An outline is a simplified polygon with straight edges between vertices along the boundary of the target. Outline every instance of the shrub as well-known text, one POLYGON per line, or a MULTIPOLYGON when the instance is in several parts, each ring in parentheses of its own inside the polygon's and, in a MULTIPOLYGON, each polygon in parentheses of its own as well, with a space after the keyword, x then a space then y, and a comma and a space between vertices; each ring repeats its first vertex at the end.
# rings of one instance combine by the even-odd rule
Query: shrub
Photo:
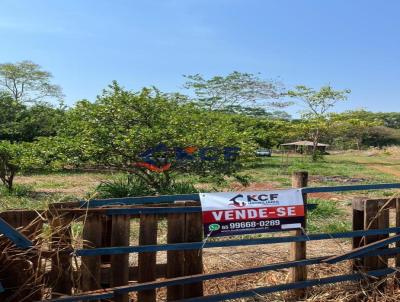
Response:
POLYGON ((19 145, 11 143, 7 141, 0 141, 0 179, 4 186, 10 191, 12 190, 14 177, 19 169, 19 166, 17 162, 17 158, 20 151, 19 145))
POLYGON ((154 189, 149 183, 134 175, 123 175, 111 180, 102 182, 96 189, 96 191, 100 196, 102 198, 117 198, 141 196, 163 195, 176 194, 183 194, 194 193, 198 192, 198 191, 191 182, 188 182, 172 180, 168 182, 158 190, 154 189))

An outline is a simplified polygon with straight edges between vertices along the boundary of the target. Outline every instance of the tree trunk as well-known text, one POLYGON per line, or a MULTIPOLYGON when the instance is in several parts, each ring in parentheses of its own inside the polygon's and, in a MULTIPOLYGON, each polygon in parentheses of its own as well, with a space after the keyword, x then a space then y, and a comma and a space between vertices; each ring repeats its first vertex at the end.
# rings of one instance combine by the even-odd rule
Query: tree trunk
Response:
POLYGON ((316 161, 317 159, 317 155, 319 139, 320 134, 319 129, 317 129, 314 135, 313 140, 312 158, 312 161, 316 161))

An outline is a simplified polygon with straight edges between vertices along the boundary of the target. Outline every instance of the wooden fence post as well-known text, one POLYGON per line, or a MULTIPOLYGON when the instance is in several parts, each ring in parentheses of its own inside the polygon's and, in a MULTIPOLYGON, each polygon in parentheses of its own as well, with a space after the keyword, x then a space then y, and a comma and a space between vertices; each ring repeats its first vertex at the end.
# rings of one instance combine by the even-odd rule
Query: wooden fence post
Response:
MULTIPOLYGON (((389 211, 390 207, 388 205, 384 208, 386 201, 381 199, 378 203, 378 208, 379 214, 377 220, 378 218, 378 229, 382 229, 389 228, 389 211)), ((378 264, 377 269, 383 269, 388 267, 388 257, 386 256, 382 255, 378 256, 378 264)), ((385 234, 378 236, 378 240, 386 239, 389 238, 389 234, 385 234)), ((389 246, 386 246, 382 249, 389 248, 389 246)))
MULTIPOLYGON (((101 256, 83 256, 82 258, 81 273, 82 271, 81 286, 83 291, 89 291, 93 290, 100 289, 101 267, 101 256)), ((101 215, 92 214, 88 214, 85 224, 83 227, 83 236, 84 248, 96 248, 101 246, 102 242, 102 224, 101 215)))
MULTIPOLYGON (((184 242, 185 238, 185 225, 184 221, 185 217, 185 214, 168 214, 168 226, 167 243, 180 243, 184 242)), ((172 278, 182 276, 184 275, 184 251, 177 250, 179 251, 167 251, 167 263, 166 278, 172 278)), ((178 300, 183 298, 183 286, 181 285, 167 287, 167 301, 171 301, 178 300)))
MULTIPOLYGON (((375 200, 364 200, 364 229, 367 230, 374 229, 378 229, 378 221, 377 217, 378 209, 378 202, 375 200)), ((364 257, 364 266, 367 271, 377 269, 378 265, 378 256, 372 256, 370 257, 364 257)), ((379 240, 379 236, 375 235, 376 236, 364 236, 364 243, 365 245, 379 240)))
MULTIPOLYGON (((385 228, 389 228, 389 213, 388 208, 382 208, 385 202, 376 200, 364 200, 364 228, 365 230, 385 228)), ((366 271, 375 270, 385 268, 387 268, 388 264, 387 257, 385 256, 368 256, 364 258, 364 267, 366 271)), ((368 244, 388 237, 388 235, 382 235, 378 236, 364 236, 364 244, 368 244)), ((380 283, 379 288, 383 289, 387 283, 383 282, 384 283, 380 283)))
MULTIPOLYGON (((140 245, 153 245, 157 244, 157 229, 158 221, 156 215, 151 215, 141 214, 140 217, 139 244, 140 245)), ((156 252, 145 252, 143 253, 139 253, 138 258, 138 282, 147 282, 156 280, 156 252)), ((156 289, 141 291, 138 292, 138 302, 156 302, 156 289)))
POLYGON ((52 236, 51 246, 54 254, 52 257, 52 278, 51 282, 55 282, 52 288, 52 297, 57 297, 63 295, 69 295, 72 293, 73 279, 72 258, 66 250, 71 250, 72 246, 71 245, 72 241, 71 219, 57 213, 55 208, 51 213, 50 221, 52 236))
MULTIPOLYGON (((187 213, 185 219, 185 242, 201 242, 203 239, 203 232, 202 213, 187 213)), ((202 250, 200 249, 198 250, 190 250, 184 251, 185 264, 184 265, 184 276, 199 274, 203 273, 203 263, 202 250)), ((199 297, 203 296, 203 282, 189 284, 184 286, 184 298, 188 298, 199 297)), ((186 202, 185 205, 187 206, 194 205, 198 205, 198 202, 186 202)))
MULTIPOLYGON (((130 232, 130 215, 113 215, 111 219, 112 220, 111 235, 111 246, 129 246, 130 232)), ((129 284, 129 254, 122 254, 118 255, 111 255, 111 275, 110 281, 112 287, 115 287, 129 284)), ((129 302, 129 293, 125 294, 115 295, 114 300, 116 302, 129 302)))
MULTIPOLYGON (((302 242, 295 242, 291 243, 290 250, 290 261, 293 261, 306 259, 306 241, 302 242)), ((300 171, 298 172, 294 172, 292 176, 292 188, 300 188, 307 187, 308 183, 308 172, 304 171, 300 171)), ((298 267, 291 268, 290 273, 290 282, 294 282, 303 281, 307 280, 307 266, 300 266, 298 267)), ((304 297, 306 293, 306 289, 298 289, 293 291, 294 296, 299 299, 304 297)), ((296 230, 292 232, 294 236, 301 236, 303 232, 300 230, 296 230)), ((305 194, 303 195, 304 201, 305 207, 307 203, 307 195, 305 194)), ((305 209, 305 220, 307 217, 305 209)))

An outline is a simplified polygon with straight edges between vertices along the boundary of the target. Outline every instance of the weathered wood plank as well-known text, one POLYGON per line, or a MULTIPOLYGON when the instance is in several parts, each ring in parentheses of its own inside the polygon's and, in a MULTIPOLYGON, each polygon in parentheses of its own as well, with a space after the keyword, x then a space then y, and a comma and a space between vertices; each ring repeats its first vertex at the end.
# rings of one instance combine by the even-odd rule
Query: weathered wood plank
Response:
POLYGON ((73 285, 72 258, 68 253, 63 253, 63 251, 72 249, 71 242, 72 234, 70 222, 72 221, 62 216, 53 215, 50 221, 52 236, 51 247, 53 251, 55 251, 52 257, 52 276, 55 278, 51 280, 52 286, 52 297, 71 294, 73 285))
MULTIPOLYGON (((203 240, 203 232, 202 213, 187 213, 185 219, 185 242, 199 242, 203 240)), ((202 249, 198 249, 196 250, 190 250, 184 251, 184 276, 192 275, 203 274, 203 256, 202 249)), ((184 286, 184 298, 190 298, 203 296, 203 282, 199 282, 197 283, 192 283, 184 286)), ((197 204, 196 202, 186 202, 185 206, 197 204)))
MULTIPOLYGON (((167 243, 170 244, 176 243, 180 243, 184 242, 185 238, 185 214, 169 214, 167 222, 168 226, 167 243)), ((184 275, 184 250, 177 250, 175 251, 167 251, 167 278, 172 278, 179 277, 184 275)), ((170 301, 178 300, 183 298, 184 294, 182 285, 177 285, 175 286, 169 286, 167 289, 167 300, 170 301)))
MULTIPOLYGON (((150 245, 157 244, 157 231, 158 219, 156 215, 148 215, 142 214, 140 220, 139 241, 139 245, 150 245)), ((144 253, 139 253, 138 258, 138 282, 140 283, 152 281, 156 280, 156 252, 148 252, 144 253)), ((143 291, 138 292, 138 302, 156 302, 156 292, 153 288, 153 290, 149 290, 143 291)))
MULTIPOLYGON (((89 291, 99 289, 101 288, 100 272, 101 258, 99 254, 94 256, 86 256, 82 257, 81 273, 82 271, 81 286, 83 291, 89 291)), ((101 236, 102 234, 102 224, 101 215, 97 215, 89 214, 86 219, 83 229, 84 248, 96 248, 101 246, 102 240, 101 236)))
MULTIPOLYGON (((379 229, 379 223, 377 215, 379 209, 378 202, 374 200, 365 200, 364 205, 364 230, 379 229)), ((375 257, 364 257, 364 268, 367 270, 375 270, 378 266, 378 257, 374 256, 375 257)), ((364 236, 364 245, 370 244, 379 240, 379 235, 374 235, 370 236, 364 236)))
MULTIPOLYGON (((111 286, 113 287, 127 285, 129 281, 129 254, 123 254, 119 255, 111 255, 111 286)), ((112 217, 111 238, 111 246, 129 246, 130 232, 130 217, 123 215, 117 215, 112 217)), ((129 294, 122 294, 120 295, 115 295, 113 300, 116 302, 129 302, 129 294)))
MULTIPOLYGON (((289 260, 294 261, 306 259, 306 251, 307 247, 306 244, 306 241, 292 243, 291 242, 289 260)), ((308 183, 308 172, 304 171, 300 171, 298 172, 294 172, 292 176, 292 188, 302 188, 307 187, 308 183)), ((290 282, 296 282, 303 281, 307 280, 307 266, 298 266, 300 267, 295 267, 290 270, 290 282)), ((293 291, 293 295, 298 299, 302 298, 306 295, 306 291, 303 289, 300 289, 293 291)), ((296 230, 292 232, 293 236, 302 236, 303 234, 302 230, 296 230)), ((307 204, 307 195, 303 194, 304 204, 307 204)), ((305 209, 305 216, 307 214, 305 209)), ((308 217, 306 216, 305 219, 308 217)))

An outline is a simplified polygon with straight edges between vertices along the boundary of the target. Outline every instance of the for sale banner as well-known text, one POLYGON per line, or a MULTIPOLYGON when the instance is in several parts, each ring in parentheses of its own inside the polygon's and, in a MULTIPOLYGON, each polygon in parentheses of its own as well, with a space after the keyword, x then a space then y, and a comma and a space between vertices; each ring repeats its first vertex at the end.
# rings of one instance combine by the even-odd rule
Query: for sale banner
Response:
POLYGON ((298 229, 304 226, 305 214, 303 196, 300 189, 291 189, 289 190, 241 192, 200 193, 200 197, 202 209, 204 232, 206 236, 228 236, 242 234, 246 234, 298 229))

